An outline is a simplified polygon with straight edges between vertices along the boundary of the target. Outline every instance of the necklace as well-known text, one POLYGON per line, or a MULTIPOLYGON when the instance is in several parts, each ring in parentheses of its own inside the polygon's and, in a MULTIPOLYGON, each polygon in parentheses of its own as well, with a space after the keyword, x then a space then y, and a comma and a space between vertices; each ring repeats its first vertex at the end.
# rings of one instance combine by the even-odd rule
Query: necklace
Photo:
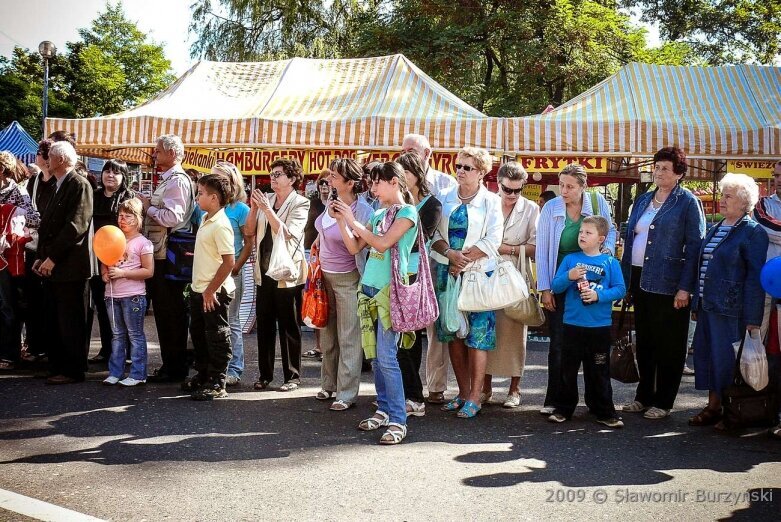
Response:
POLYGON ((478 188, 473 194, 469 195, 471 196, 462 197, 460 193, 460 187, 457 192, 459 199, 463 201, 473 199, 478 193, 480 189, 479 185, 478 188))

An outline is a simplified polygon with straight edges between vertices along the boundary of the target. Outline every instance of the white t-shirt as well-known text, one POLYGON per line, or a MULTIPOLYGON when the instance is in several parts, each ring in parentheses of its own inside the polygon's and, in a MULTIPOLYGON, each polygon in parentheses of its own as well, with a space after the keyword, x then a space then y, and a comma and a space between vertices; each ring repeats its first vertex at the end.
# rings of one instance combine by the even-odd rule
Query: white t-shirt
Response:
POLYGON ((645 253, 650 226, 659 209, 655 208, 653 203, 649 203, 648 207, 638 220, 634 230, 635 234, 632 249, 632 266, 642 267, 644 263, 645 253))

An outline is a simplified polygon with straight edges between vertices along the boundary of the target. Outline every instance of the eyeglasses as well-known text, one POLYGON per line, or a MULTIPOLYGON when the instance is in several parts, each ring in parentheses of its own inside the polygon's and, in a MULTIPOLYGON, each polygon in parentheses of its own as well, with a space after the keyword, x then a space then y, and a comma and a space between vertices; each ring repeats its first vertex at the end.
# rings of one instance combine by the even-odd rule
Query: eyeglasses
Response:
POLYGON ((456 170, 462 170, 465 172, 470 172, 473 170, 478 170, 477 167, 456 163, 455 166, 456 170))
POLYGON ((320 186, 320 187, 329 185, 328 181, 326 180, 322 180, 318 182, 318 186, 320 186))
POLYGON ((285 175, 285 173, 280 171, 272 171, 269 175, 271 176, 269 177, 276 179, 280 177, 281 176, 285 175))
POLYGON ((499 183, 499 185, 505 194, 512 195, 516 195, 521 193, 522 192, 522 188, 514 189, 509 188, 504 185, 505 184, 499 183))

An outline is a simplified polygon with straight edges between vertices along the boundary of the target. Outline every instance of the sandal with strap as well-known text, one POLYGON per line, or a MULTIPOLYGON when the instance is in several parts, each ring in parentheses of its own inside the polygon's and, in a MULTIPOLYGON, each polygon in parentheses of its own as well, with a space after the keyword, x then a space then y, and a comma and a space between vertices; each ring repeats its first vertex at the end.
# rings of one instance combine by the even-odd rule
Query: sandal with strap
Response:
POLYGON ((287 392, 296 390, 299 386, 299 384, 294 382, 287 382, 282 385, 278 390, 280 392, 287 392))
POLYGON ((448 403, 441 407, 442 411, 450 412, 454 412, 459 410, 465 405, 465 400, 457 396, 448 402, 448 403))
POLYGON ((384 412, 380 410, 377 410, 372 417, 363 420, 358 424, 358 429, 364 431, 372 431, 380 428, 389 425, 389 416, 384 412))
POLYGON ((332 411, 343 411, 347 410, 355 404, 353 403, 341 400, 335 400, 329 408, 332 411))
POLYGON ((466 418, 464 419, 474 418, 481 411, 481 407, 475 403, 470 401, 466 401, 461 409, 456 415, 460 418, 466 418))
POLYGON ((379 442, 382 445, 395 445, 401 443, 407 434, 407 426, 397 423, 389 423, 388 428, 382 436, 379 442))
POLYGON ((689 419, 688 424, 691 426, 703 426, 714 425, 720 421, 722 417, 721 411, 710 409, 709 407, 705 407, 702 411, 689 419))
POLYGON ((324 390, 320 390, 316 395, 315 398, 322 401, 330 399, 333 395, 334 392, 324 390))
POLYGON ((270 383, 270 381, 264 380, 257 380, 253 385, 254 390, 258 390, 258 391, 267 389, 270 383))
POLYGON ((769 429, 769 434, 772 438, 781 439, 781 424, 769 429))

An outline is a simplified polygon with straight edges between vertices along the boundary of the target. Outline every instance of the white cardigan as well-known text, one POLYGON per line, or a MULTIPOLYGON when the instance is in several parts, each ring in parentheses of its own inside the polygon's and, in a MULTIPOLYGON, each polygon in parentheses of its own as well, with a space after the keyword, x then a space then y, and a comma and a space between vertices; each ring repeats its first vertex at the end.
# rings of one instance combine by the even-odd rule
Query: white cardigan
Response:
MULTIPOLYGON (((503 215, 501 209, 501 200, 498 195, 490 191, 482 184, 477 194, 467 205, 468 225, 464 248, 474 246, 487 254, 488 258, 482 258, 471 264, 466 268, 475 268, 485 272, 493 270, 496 264, 496 253, 502 241, 503 229, 503 215)), ((458 184, 450 189, 441 193, 439 198, 442 204, 442 211, 440 220, 434 235, 433 241, 443 240, 449 244, 448 235, 450 217, 453 211, 461 205, 461 201, 458 196, 458 184)), ((448 259, 431 249, 431 256, 437 263, 448 265, 448 259)))
MULTIPOLYGON (((292 236, 286 243, 291 254, 293 261, 299 265, 300 271, 299 277, 295 282, 278 281, 278 288, 294 287, 305 283, 308 273, 308 268, 304 251, 303 236, 308 214, 310 203, 309 199, 292 191, 279 209, 277 215, 292 236)), ((255 247, 256 259, 254 266, 255 283, 260 286, 262 282, 262 275, 260 271, 260 255, 259 251, 260 245, 265 235, 268 222, 264 213, 258 209, 255 247)), ((273 208, 276 198, 276 194, 269 194, 269 203, 273 208)), ((272 232, 272 237, 276 236, 272 232)))

